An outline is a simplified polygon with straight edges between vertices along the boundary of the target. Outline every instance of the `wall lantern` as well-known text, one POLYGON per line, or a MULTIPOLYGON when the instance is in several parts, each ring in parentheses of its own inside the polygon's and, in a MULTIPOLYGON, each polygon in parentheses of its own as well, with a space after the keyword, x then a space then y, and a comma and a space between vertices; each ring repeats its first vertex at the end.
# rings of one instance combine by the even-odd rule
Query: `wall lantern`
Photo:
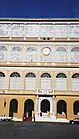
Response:
POLYGON ((6 99, 4 99, 4 107, 6 107, 6 99))

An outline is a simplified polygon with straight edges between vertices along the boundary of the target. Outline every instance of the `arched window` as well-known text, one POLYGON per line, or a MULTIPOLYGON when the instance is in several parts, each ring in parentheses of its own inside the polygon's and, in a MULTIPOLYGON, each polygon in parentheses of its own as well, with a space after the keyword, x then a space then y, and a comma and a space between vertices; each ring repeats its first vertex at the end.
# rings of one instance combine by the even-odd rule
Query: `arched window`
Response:
POLYGON ((25 79, 25 89, 28 90, 36 90, 36 75, 34 73, 30 72, 26 74, 25 79))
POLYGON ((76 73, 72 75, 72 90, 77 91, 79 91, 79 73, 76 73))
POLYGON ((51 88, 51 75, 48 73, 43 73, 41 76, 41 89, 46 90, 46 89, 50 90, 51 88))
POLYGON ((63 100, 59 100, 57 103, 57 113, 60 114, 66 114, 66 105, 67 105, 65 101, 63 100))
POLYGON ((16 72, 13 72, 10 76, 10 89, 20 89, 20 74, 16 72))
POLYGON ((5 74, 2 72, 0 72, 0 77, 5 77, 5 74))
POLYGON ((0 72, 0 89, 4 89, 5 87, 5 74, 2 72, 0 72))
POLYGON ((34 47, 28 47, 26 51, 26 61, 29 62, 36 62, 37 60, 37 49, 34 47))
POLYGON ((14 48, 13 46, 11 53, 11 57, 12 61, 21 61, 22 59, 21 60, 22 56, 22 50, 19 46, 15 46, 14 48))
POLYGON ((20 74, 16 72, 14 72, 9 76, 12 77, 20 77, 20 74))
POLYGON ((79 115, 79 101, 75 101, 73 105, 74 115, 79 115))
POLYGON ((7 48, 4 46, 0 46, 0 60, 7 60, 7 48))
POLYGON ((16 113, 17 113, 18 109, 18 101, 16 99, 12 99, 10 102, 9 115, 11 117, 13 117, 13 114, 16 113))
POLYGON ((41 76, 41 78, 51 78, 51 75, 48 73, 43 73, 41 76))
POLYGON ((0 46, 0 51, 7 51, 7 48, 4 46, 0 46))
POLYGON ((16 46, 12 48, 12 51, 22 51, 22 49, 18 46, 16 46))
POLYGON ((67 50, 63 47, 58 47, 56 50, 54 57, 55 57, 55 61, 58 62, 66 62, 67 60, 67 50))
POLYGON ((31 77, 29 78, 33 77, 36 77, 35 74, 30 72, 31 73, 27 73, 25 77, 31 77))
POLYGON ((79 47, 75 47, 71 49, 71 61, 74 62, 79 62, 79 47))
POLYGON ((67 80, 66 81, 67 76, 63 73, 60 73, 56 75, 56 90, 66 90, 67 88, 67 82, 66 84, 67 80))

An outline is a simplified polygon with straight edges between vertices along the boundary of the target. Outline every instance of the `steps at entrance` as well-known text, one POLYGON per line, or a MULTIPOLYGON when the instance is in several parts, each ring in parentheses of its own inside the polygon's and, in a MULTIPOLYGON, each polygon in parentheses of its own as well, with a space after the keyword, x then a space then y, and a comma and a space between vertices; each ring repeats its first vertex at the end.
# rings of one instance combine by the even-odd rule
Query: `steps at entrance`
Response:
POLYGON ((36 118, 35 116, 35 121, 46 122, 56 122, 65 123, 69 123, 69 120, 60 118, 55 119, 57 118, 54 116, 46 117, 48 116, 44 116, 40 117, 42 116, 37 116, 36 118))
POLYGON ((47 116, 37 116, 36 118, 35 116, 35 121, 47 121, 51 122, 52 120, 56 120, 56 117, 54 116, 49 116, 51 117, 47 116))
POLYGON ((69 123, 69 120, 60 118, 58 118, 57 117, 56 122, 68 123, 69 123))

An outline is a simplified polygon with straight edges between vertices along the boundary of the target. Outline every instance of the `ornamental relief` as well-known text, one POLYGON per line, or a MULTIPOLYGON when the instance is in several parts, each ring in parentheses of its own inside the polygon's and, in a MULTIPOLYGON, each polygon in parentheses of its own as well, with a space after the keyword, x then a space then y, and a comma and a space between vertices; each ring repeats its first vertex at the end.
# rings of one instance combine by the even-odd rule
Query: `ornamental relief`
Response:
POLYGON ((24 37, 25 33, 24 35, 24 31, 25 29, 24 24, 13 24, 12 27, 12 37, 24 37))
POLYGON ((59 38, 79 38, 79 23, 69 23, 71 24, 65 23, 52 23, 54 22, 48 23, 42 23, 42 21, 39 25, 39 23, 0 23, 0 37, 49 37, 54 38, 52 37, 59 38))
POLYGON ((51 48, 46 46, 47 47, 43 47, 41 50, 40 59, 41 62, 52 62, 52 52, 51 48))
POLYGON ((31 46, 25 45, 10 45, 12 46, 8 45, 10 46, 6 45, 0 45, 0 61, 7 61, 22 62, 22 61, 25 62, 69 62, 67 61, 72 62, 79 62, 79 47, 78 45, 72 46, 70 45, 66 46, 60 45, 62 46, 54 45, 53 46, 45 45, 47 46, 43 45, 45 46, 41 45, 36 46, 30 45, 31 46))

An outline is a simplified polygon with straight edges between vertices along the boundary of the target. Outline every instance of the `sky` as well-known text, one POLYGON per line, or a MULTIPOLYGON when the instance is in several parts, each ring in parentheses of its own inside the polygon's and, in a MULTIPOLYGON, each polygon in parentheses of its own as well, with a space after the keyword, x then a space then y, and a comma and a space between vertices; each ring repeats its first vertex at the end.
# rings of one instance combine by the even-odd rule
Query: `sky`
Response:
POLYGON ((0 18, 79 18, 79 0, 0 0, 0 18))

